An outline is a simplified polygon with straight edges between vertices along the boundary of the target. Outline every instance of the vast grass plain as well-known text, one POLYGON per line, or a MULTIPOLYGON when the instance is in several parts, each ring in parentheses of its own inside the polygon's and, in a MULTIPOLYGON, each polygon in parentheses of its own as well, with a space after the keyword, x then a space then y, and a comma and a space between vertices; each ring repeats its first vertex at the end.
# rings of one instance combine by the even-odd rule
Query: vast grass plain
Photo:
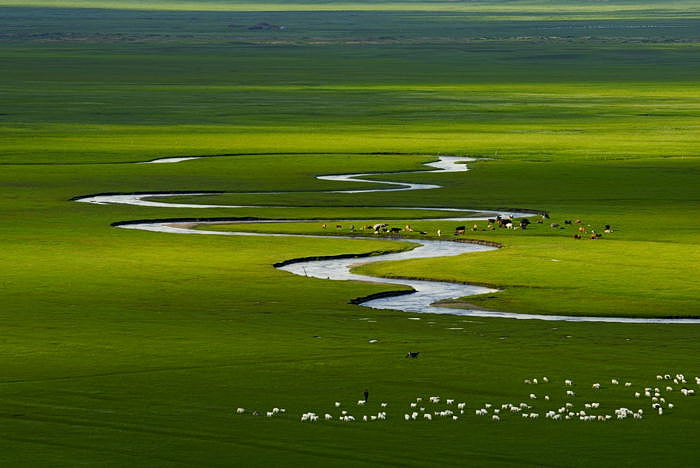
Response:
POLYGON ((631 393, 656 383, 656 374, 700 375, 697 325, 581 323, 432 316, 366 309, 348 300, 395 288, 374 284, 337 282, 292 276, 271 266, 291 258, 409 248, 377 239, 334 239, 320 224, 383 221, 451 234, 455 222, 410 220, 425 215, 386 207, 431 207, 548 210, 554 223, 576 218, 596 227, 611 223, 616 231, 596 241, 572 239, 573 229, 535 225, 526 231, 477 231, 466 236, 503 244, 499 251, 362 266, 362 272, 497 285, 499 294, 455 300, 452 306, 546 314, 661 317, 700 317, 699 203, 700 85, 700 7, 692 1, 305 2, 0 0, 0 210, 1 214, 0 462, 5 466, 514 466, 698 466, 699 402, 676 391, 667 397, 676 406, 661 417, 631 393), (328 234, 328 239, 192 236, 119 230, 109 224, 139 218, 240 217, 316 220, 310 223, 220 226, 216 229, 328 234), (644 419, 601 422, 534 420, 505 416, 500 423, 473 414, 482 404, 527 401, 530 392, 551 394, 552 401, 534 403, 541 412, 568 402, 600 401, 605 412, 621 406, 648 411, 644 419), (314 179, 318 174, 419 170, 438 153, 482 157, 466 173, 384 174, 373 178, 443 185, 442 190, 343 194, 324 191, 373 187, 314 179), (267 207, 193 209, 81 204, 69 200, 82 194, 161 191, 222 191, 208 196, 179 195, 171 201, 267 207), (334 400, 349 406, 370 389, 369 411, 388 401, 389 420, 374 423, 298 422, 304 411, 337 413, 334 400), (461 420, 403 421, 409 399, 438 395, 469 403, 461 420), (220 156, 172 164, 129 164, 168 156, 220 156), (236 407, 262 411, 284 406, 287 417, 235 415, 236 407), (577 397, 565 399, 562 381, 573 378, 577 397), (523 379, 549 376, 549 386, 525 386, 523 379), (633 389, 609 384, 612 378, 633 382, 633 389), (403 359, 406 351, 421 351, 419 360, 403 359), (285 28, 248 29, 263 22, 285 28))

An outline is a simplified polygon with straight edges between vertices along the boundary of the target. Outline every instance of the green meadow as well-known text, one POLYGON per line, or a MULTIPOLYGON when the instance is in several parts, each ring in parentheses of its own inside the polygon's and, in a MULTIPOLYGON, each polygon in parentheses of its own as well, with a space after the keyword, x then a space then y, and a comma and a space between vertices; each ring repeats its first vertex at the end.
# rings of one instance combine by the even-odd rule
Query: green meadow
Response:
POLYGON ((487 230, 483 220, 463 238, 499 243, 499 250, 459 256, 362 265, 356 271, 376 276, 423 278, 495 286, 499 293, 449 300, 450 307, 555 315, 647 317, 700 317, 700 163, 697 150, 700 140, 700 8, 691 1, 402 1, 304 2, 0 0, 0 265, 0 465, 5 466, 542 466, 697 466, 700 402, 656 375, 684 373, 691 389, 700 373, 698 325, 559 322, 413 314, 353 306, 349 300, 402 287, 305 278, 274 269, 272 264, 300 257, 375 253, 412 248, 411 238, 452 238, 456 222, 420 219, 441 216, 434 208, 547 210, 552 218, 523 230, 487 230), (165 234, 113 228, 109 224, 127 220, 194 217, 299 220, 291 223, 215 225, 203 229, 326 235, 328 239, 165 234), (184 193, 159 201, 260 206, 251 208, 168 208, 76 203, 71 198, 94 193, 217 191, 200 197, 184 193), (460 420, 404 421, 410 402, 433 395, 468 402, 460 420), (373 173, 372 179, 442 185, 436 190, 347 194, 328 191, 375 188, 374 184, 316 180, 318 174, 373 173), (605 415, 620 407, 646 411, 642 420, 552 421, 543 414, 571 401, 578 411, 595 400, 605 415), (416 231, 393 241, 368 234, 345 240, 351 224, 412 225, 416 231), (500 422, 473 413, 484 404, 533 404, 538 420, 503 413, 500 422), (478 157, 468 172, 430 173, 424 165, 442 154, 478 157), (633 392, 672 385, 664 397, 675 405, 661 416, 633 392), (344 423, 336 420, 342 408, 357 416, 387 410, 387 421, 344 423), (573 238, 577 219, 596 232, 609 223, 615 231, 595 240, 573 238), (171 156, 214 156, 175 164, 130 164, 171 156), (333 421, 299 422, 307 411, 333 414, 333 421), (573 379, 576 397, 566 397, 563 379, 573 379), (551 383, 527 386, 523 380, 546 376, 551 383), (366 388, 371 396, 366 407, 355 405, 366 388), (286 408, 286 415, 265 416, 273 407, 286 408), (408 351, 420 351, 419 359, 404 359, 408 351))

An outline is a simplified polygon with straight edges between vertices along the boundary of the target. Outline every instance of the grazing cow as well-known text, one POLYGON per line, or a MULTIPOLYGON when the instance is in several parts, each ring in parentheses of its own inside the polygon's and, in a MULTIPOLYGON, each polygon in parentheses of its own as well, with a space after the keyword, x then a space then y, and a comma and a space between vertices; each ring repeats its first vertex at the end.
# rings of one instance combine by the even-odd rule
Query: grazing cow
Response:
POLYGON ((496 219, 492 218, 487 219, 487 221, 489 224, 494 224, 496 223, 496 219))
POLYGON ((574 221, 576 225, 577 224, 581 224, 583 222, 579 219, 578 219, 574 221))
POLYGON ((415 231, 411 228, 411 226, 407 224, 406 226, 405 224, 404 230, 406 230, 407 232, 411 232, 415 231))
POLYGON ((397 227, 393 227, 389 229, 389 232, 393 234, 398 234, 402 229, 397 227))
POLYGON ((327 229, 327 224, 322 224, 322 229, 325 229, 323 230, 327 229))
POLYGON ((573 224, 572 223, 572 221, 570 220, 564 220, 564 224, 569 225, 573 224))
POLYGON ((342 229, 342 225, 338 224, 337 223, 336 228, 337 230, 341 230, 342 229))
POLYGON ((585 233, 587 231, 585 227, 582 226, 578 228, 578 231, 581 233, 585 233))
POLYGON ((459 226, 455 228, 455 235, 462 235, 465 233, 466 227, 467 226, 459 226))
POLYGON ((405 357, 413 359, 418 358, 420 352, 408 352, 405 357))
POLYGON ((574 234, 573 238, 576 239, 580 239, 582 238, 580 234, 574 234))

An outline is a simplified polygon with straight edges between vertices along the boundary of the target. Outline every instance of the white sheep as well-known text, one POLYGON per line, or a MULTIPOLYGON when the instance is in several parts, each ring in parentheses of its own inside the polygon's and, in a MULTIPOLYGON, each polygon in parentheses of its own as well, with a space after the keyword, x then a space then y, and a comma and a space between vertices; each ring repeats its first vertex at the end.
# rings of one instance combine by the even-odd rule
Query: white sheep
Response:
POLYGON ((611 382, 611 384, 616 385, 620 384, 618 383, 620 382, 616 379, 612 379, 611 382))
POLYGON ((493 421, 500 421, 500 417, 497 415, 493 415, 492 418, 493 421))
POLYGON ((427 413, 423 415, 424 417, 424 419, 431 420, 432 420, 432 415, 428 413, 427 413))
POLYGON ((364 400, 358 400, 357 403, 358 406, 361 406, 365 404, 367 402, 364 400))
POLYGON ((333 419, 332 415, 331 415, 327 413, 325 414, 324 415, 324 419, 327 420, 331 420, 333 419))
POLYGON ((237 414, 241 414, 245 413, 245 409, 240 407, 238 408, 237 408, 236 412, 237 414))
POLYGON ((564 381, 564 382, 566 386, 571 386, 573 385, 573 381, 568 379, 564 381))
POLYGON ((600 389, 601 386, 600 383, 594 383, 592 386, 592 388, 598 390, 596 389, 600 389))
POLYGON ((335 402, 335 407, 340 407, 341 405, 341 403, 339 402, 335 402))

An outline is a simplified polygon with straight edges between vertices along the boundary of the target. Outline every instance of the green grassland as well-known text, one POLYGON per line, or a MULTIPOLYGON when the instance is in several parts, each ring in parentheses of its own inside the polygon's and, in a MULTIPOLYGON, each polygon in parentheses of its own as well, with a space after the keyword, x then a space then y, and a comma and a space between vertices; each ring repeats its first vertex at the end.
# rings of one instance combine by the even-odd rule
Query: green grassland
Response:
POLYGON ((700 143, 699 20, 696 2, 281 2, 0 1, 0 463, 2 466, 698 466, 696 440, 700 431, 700 404, 676 393, 668 397, 677 406, 662 417, 631 395, 642 386, 657 386, 656 374, 681 372, 700 376, 697 327, 690 325, 575 323, 416 315, 367 309, 347 301, 396 287, 301 278, 272 268, 283 259, 410 248, 409 243, 331 238, 347 232, 347 224, 384 220, 400 225, 408 222, 432 236, 439 227, 451 237, 454 222, 401 220, 435 215, 436 212, 395 210, 390 207, 549 210, 555 222, 574 218, 596 227, 611 223, 616 231, 596 241, 572 239, 573 229, 537 224, 526 231, 470 231, 466 237, 502 243, 502 250, 442 259, 406 261, 360 267, 370 274, 492 284, 504 289, 495 295, 465 298, 451 305, 542 314, 700 316, 698 145, 700 143), (482 403, 526 402, 529 392, 551 394, 534 405, 542 412, 566 402, 561 381, 574 378, 577 404, 600 400, 604 411, 622 406, 648 411, 643 421, 561 422, 504 417, 500 424, 473 414, 482 403), (328 234, 330 239, 164 235, 109 227, 114 221, 189 217, 259 217, 316 221, 310 223, 217 226, 216 229, 328 234), (315 179, 320 174, 420 170, 436 153, 496 158, 472 163, 468 173, 378 174, 377 179, 435 183, 445 188, 414 192, 332 194, 323 191, 371 187, 315 179), (179 195, 170 201, 266 206, 263 208, 180 209, 73 203, 71 197, 103 192, 222 191, 208 196, 179 195), (389 420, 377 423, 299 423, 303 411, 334 412, 333 401, 354 402, 370 389, 370 411, 389 402, 389 420), (420 394, 468 401, 468 413, 459 421, 403 422, 409 401, 420 394), (175 164, 125 164, 164 156, 223 155, 175 164), (237 407, 265 411, 285 407, 289 416, 272 418, 233 414, 237 407), (548 375, 549 386, 529 387, 522 379, 548 375), (343 232, 321 230, 321 223, 342 219, 343 232), (633 389, 609 385, 611 378, 633 381, 633 389), (249 30, 264 21, 287 29, 249 30), (407 351, 421 351, 420 359, 403 359, 407 351))

